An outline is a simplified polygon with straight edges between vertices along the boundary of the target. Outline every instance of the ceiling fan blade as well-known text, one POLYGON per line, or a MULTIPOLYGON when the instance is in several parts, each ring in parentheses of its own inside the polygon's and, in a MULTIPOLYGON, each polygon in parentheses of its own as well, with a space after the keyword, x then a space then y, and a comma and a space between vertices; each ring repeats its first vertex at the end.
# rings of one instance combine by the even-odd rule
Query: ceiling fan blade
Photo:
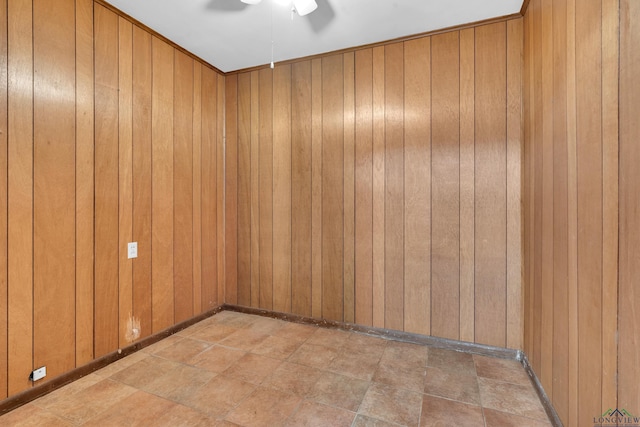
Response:
POLYGON ((304 16, 312 12, 317 8, 317 4, 315 0, 292 0, 297 13, 301 16, 304 16))
POLYGON ((243 3, 253 5, 260 3, 263 0, 241 0, 243 3))

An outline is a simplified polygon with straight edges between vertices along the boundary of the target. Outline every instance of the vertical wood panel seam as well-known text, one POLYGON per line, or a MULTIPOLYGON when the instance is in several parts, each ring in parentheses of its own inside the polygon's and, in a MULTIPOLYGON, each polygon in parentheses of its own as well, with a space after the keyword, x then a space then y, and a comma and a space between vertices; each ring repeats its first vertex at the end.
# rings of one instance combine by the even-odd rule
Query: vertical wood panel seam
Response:
POLYGON ((374 244, 373 233, 375 221, 374 216, 375 209, 374 208, 374 168, 375 170, 374 156, 375 152, 374 147, 374 122, 375 118, 374 113, 374 88, 373 84, 374 80, 374 59, 373 61, 374 50, 371 48, 371 69, 370 67, 371 75, 371 106, 370 104, 371 114, 370 132, 371 138, 371 175, 370 179, 371 185, 371 232, 372 236, 371 243, 371 282, 369 285, 371 289, 371 316, 370 325, 374 324, 373 320, 375 316, 374 311, 374 300, 375 298, 373 294, 375 277, 374 258, 374 244))
MULTIPOLYGON (((600 59, 601 67, 599 79, 601 99, 600 100, 600 120, 601 124, 600 129, 601 159, 602 180, 600 187, 601 213, 602 217, 601 226, 602 245, 600 254, 602 266, 600 273, 600 296, 603 302, 600 309, 604 309, 604 294, 605 290, 604 275, 606 266, 604 253, 605 249, 605 240, 606 234, 604 221, 606 217, 605 208, 605 199, 604 190, 606 178, 605 175, 605 150, 604 146, 605 142, 604 137, 605 128, 604 123, 604 118, 605 114, 604 107, 604 101, 605 95, 603 89, 604 88, 603 75, 605 70, 604 57, 604 46, 603 39, 604 35, 603 14, 603 3, 601 0, 600 9, 600 16, 599 23, 601 27, 600 42, 600 59)), ((604 347, 605 341, 604 337, 605 329, 605 318, 604 313, 601 313, 600 320, 601 341, 600 350, 600 359, 601 363, 600 376, 600 407, 604 406, 602 389, 605 383, 604 372, 605 351, 604 347)))
POLYGON ((405 81, 404 50, 405 44, 403 41, 402 46, 402 62, 400 63, 402 66, 402 72, 401 76, 402 80, 402 86, 401 93, 403 98, 402 109, 402 151, 403 155, 401 156, 402 164, 402 202, 401 206, 402 210, 402 279, 401 283, 402 285, 402 311, 401 320, 402 330, 404 330, 405 320, 404 312, 405 310, 404 300, 405 290, 405 273, 404 269, 405 259, 404 249, 405 235, 405 209, 404 200, 406 196, 405 179, 405 159, 404 155, 405 147, 405 106, 406 98, 404 90, 405 90, 405 81))
POLYGON ((576 221, 569 221, 574 232, 570 239, 571 254, 573 259, 572 266, 576 267, 574 273, 570 272, 573 288, 572 292, 574 305, 569 307, 572 314, 570 322, 575 324, 575 329, 569 328, 570 332, 570 353, 574 354, 576 363, 572 365, 571 372, 569 378, 573 375, 575 381, 569 395, 575 392, 575 412, 571 411, 571 403, 569 411, 569 420, 577 421, 578 413, 579 390, 578 383, 579 366, 578 311, 578 296, 579 292, 577 276, 578 249, 577 196, 577 108, 576 37, 576 7, 575 0, 568 2, 568 19, 573 21, 569 27, 573 34, 568 34, 568 52, 570 56, 568 60, 568 68, 572 75, 573 88, 570 84, 566 86, 571 87, 568 91, 568 111, 572 111, 571 116, 571 130, 572 134, 569 140, 573 155, 570 161, 571 166, 570 170, 573 184, 575 184, 571 191, 574 204, 568 208, 574 213, 569 216, 576 221), (569 107, 569 100, 573 101, 569 107))
POLYGON ((252 306, 253 297, 252 293, 253 289, 253 235, 255 231, 253 228, 253 211, 254 207, 252 203, 253 201, 253 176, 254 172, 252 166, 252 158, 254 155, 252 148, 252 140, 253 132, 252 128, 253 118, 252 113, 253 115, 253 96, 252 91, 253 89, 251 72, 247 72, 248 76, 249 95, 248 99, 249 105, 249 139, 248 143, 249 161, 249 185, 248 199, 249 221, 249 272, 249 291, 248 306, 252 306))
MULTIPOLYGON (((7 251, 7 264, 4 273, 6 283, 5 296, 7 304, 7 308, 5 313, 7 329, 9 324, 9 311, 8 307, 9 299, 9 268, 8 261, 9 239, 8 225, 9 223, 9 167, 8 163, 9 155, 9 139, 7 134, 5 152, 7 161, 6 180, 6 199, 7 203, 5 207, 5 213, 7 222, 6 227, 5 243, 7 251)), ((7 24, 5 30, 6 52, 7 56, 5 66, 6 79, 7 89, 6 93, 5 106, 7 114, 5 118, 6 122, 6 129, 8 135, 9 127, 9 93, 8 89, 9 77, 9 66, 8 55, 9 45, 8 41, 9 27, 7 24)), ((8 330, 3 344, 6 348, 5 371, 7 374, 5 379, 6 383, 2 387, 8 396, 9 384, 9 353, 8 349, 9 337, 9 332, 8 330)), ((9 11, 8 0, 5 4, 5 16, 8 22, 9 11)))
MULTIPOLYGON (((289 249, 288 278, 289 282, 288 289, 289 293, 288 298, 288 307, 289 312, 293 312, 293 290, 294 286, 293 279, 293 190, 293 159, 294 155, 293 126, 293 93, 293 66, 288 64, 289 70, 289 77, 288 81, 289 87, 289 101, 288 105, 289 113, 289 124, 288 129, 289 135, 288 139, 289 143, 289 216, 288 220, 289 236, 289 249)), ((236 183, 236 192, 238 187, 236 183)), ((236 159, 240 156, 236 155, 236 159)))
MULTIPOLYGON (((271 309, 273 309, 274 300, 275 300, 274 266, 275 262, 274 257, 274 231, 275 217, 274 213, 275 187, 274 168, 274 156, 275 152, 274 147, 274 138, 275 118, 274 109, 275 105, 274 88, 274 73, 272 68, 270 72, 271 96, 271 140, 271 222, 270 226, 271 240, 271 299, 271 309)), ((273 17, 273 6, 271 9, 273 17)))
MULTIPOLYGON (((116 298, 117 304, 117 313, 116 317, 119 323, 120 315, 120 278, 119 271, 122 260, 120 255, 122 250, 119 239, 120 233, 120 196, 121 191, 120 184, 120 134, 119 130, 120 126, 120 51, 120 17, 117 15, 117 38, 116 42, 117 50, 117 62, 116 69, 118 70, 117 75, 118 100, 117 117, 117 127, 118 127, 116 143, 117 149, 117 157, 118 161, 117 172, 118 181, 117 188, 117 207, 118 217, 116 233, 118 244, 117 243, 118 249, 118 273, 117 275, 118 279, 116 284, 117 294, 116 298)), ((118 323, 115 327, 117 328, 116 342, 118 342, 120 332, 118 323)))
POLYGON ((405 304, 406 286, 405 282, 406 276, 405 272, 406 258, 404 250, 406 238, 405 222, 406 214, 405 204, 406 194, 406 179, 405 158, 404 154, 406 150, 406 143, 405 139, 406 135, 406 102, 405 87, 406 83, 405 50, 406 42, 402 42, 402 47, 402 89, 401 93, 403 97, 402 122, 402 205, 402 286, 402 314, 401 318, 402 330, 405 331, 405 311, 406 309, 405 304))
POLYGON ((323 244, 324 240, 323 213, 325 187, 323 184, 324 162, 324 151, 323 149, 324 143, 324 81, 323 74, 325 58, 322 58, 320 68, 319 66, 320 74, 319 80, 320 84, 320 89, 319 91, 321 99, 319 103, 320 109, 320 122, 319 127, 321 134, 319 140, 321 144, 319 151, 320 155, 320 159, 319 163, 320 167, 320 186, 321 190, 319 199, 320 201, 320 239, 320 255, 321 259, 320 264, 320 292, 321 300, 319 304, 323 319, 324 317, 324 310, 323 305, 324 299, 324 257, 323 244))
POLYGON ((474 27, 473 31, 474 33, 473 38, 474 42, 473 53, 473 60, 474 66, 473 75, 474 79, 473 84, 473 103, 474 109, 473 113, 474 121, 473 132, 474 136, 473 141, 474 155, 473 194, 473 210, 474 208, 473 217, 474 228, 473 235, 474 258, 473 261, 473 291, 474 295, 473 304, 474 309, 473 318, 473 337, 474 343, 477 335, 476 332, 477 325, 476 318, 476 304, 477 298, 476 275, 476 260, 477 256, 476 239, 477 230, 476 217, 476 203, 477 199, 476 190, 476 158, 477 152, 476 148, 477 134, 477 119, 476 115, 477 83, 476 75, 477 71, 477 56, 476 52, 477 48, 477 37, 476 30, 474 27))
MULTIPOLYGON (((578 132, 578 123, 579 119, 578 102, 578 40, 575 41, 575 59, 576 86, 575 90, 576 112, 576 158, 575 162, 576 180, 576 229, 578 232, 576 239, 577 243, 576 256, 576 262, 577 270, 576 274, 577 282, 576 300, 577 304, 576 310, 577 326, 576 336, 577 344, 577 376, 576 380, 577 390, 576 400, 579 411, 581 393, 580 386, 580 368, 582 356, 585 356, 580 351, 581 338, 580 333, 581 328, 580 319, 580 266, 581 250, 580 243, 582 240, 579 232, 580 228, 580 217, 579 213, 580 199, 579 183, 580 175, 580 163, 578 160, 579 143, 578 132)), ((575 36, 577 40, 578 33, 577 29, 578 13, 578 0, 576 0, 576 11, 574 18, 576 21, 575 36)), ((580 417, 578 412, 577 420, 579 423, 580 417)))
MULTIPOLYGON (((95 243, 96 227, 95 215, 96 209, 96 193, 95 189, 96 169, 95 165, 96 163, 96 153, 94 148, 93 153, 93 179, 94 183, 93 200, 93 215, 94 213, 93 228, 92 232, 94 236, 93 247, 93 257, 94 261, 93 266, 93 285, 94 289, 93 296, 93 340, 92 347, 93 357, 96 353, 95 324, 96 314, 96 298, 95 287, 96 265, 96 241, 95 243)), ((93 38, 92 42, 93 60, 93 67, 94 71, 93 80, 93 86, 94 98, 93 102, 94 106, 93 111, 93 136, 94 146, 95 148, 96 130, 96 110, 95 106, 96 78, 95 74, 96 64, 96 56, 95 52, 96 38, 95 4, 92 0, 92 22, 93 38)))
MULTIPOLYGON (((461 232, 462 224, 462 167, 460 167, 461 161, 461 149, 462 143, 461 139, 462 117, 462 82, 463 74, 460 70, 458 73, 458 155, 458 238, 458 321, 458 329, 457 334, 460 339, 462 335, 463 326, 460 320, 462 311, 462 303, 461 290, 462 284, 461 275, 462 271, 461 267, 462 261, 462 236, 461 232)), ((462 60, 461 52, 462 32, 458 30, 458 59, 459 69, 461 68, 462 60)))
POLYGON ((151 332, 158 332, 153 330, 154 309, 153 298, 153 291, 154 271, 153 264, 154 260, 153 253, 153 221, 154 223, 153 206, 154 183, 153 174, 154 165, 153 148, 154 134, 153 117, 154 105, 153 101, 154 87, 154 75, 155 67, 153 66, 154 50, 153 36, 149 37, 150 62, 149 66, 150 70, 150 85, 148 94, 150 103, 149 108, 150 133, 149 137, 150 139, 148 155, 150 156, 150 167, 149 174, 150 189, 151 193, 149 199, 149 210, 150 214, 148 243, 150 244, 150 257, 149 270, 150 282, 149 286, 150 326, 151 332))
MULTIPOLYGON (((134 93, 134 80, 133 76, 134 64, 133 60, 134 56, 134 30, 132 25, 131 27, 131 94, 130 99, 131 107, 130 105, 131 121, 130 137, 131 145, 130 154, 131 176, 130 180, 131 190, 131 204, 130 209, 131 219, 130 238, 132 242, 134 239, 134 203, 135 197, 134 188, 134 180, 135 176, 134 169, 134 159, 133 161, 135 139, 134 141, 134 130, 135 123, 133 123, 133 115, 134 107, 133 103, 134 93)), ((131 262, 131 272, 130 270, 131 278, 131 311, 130 316, 134 315, 133 307, 134 301, 134 267, 135 263, 132 258, 131 262)), ((128 252, 128 246, 127 248, 127 254, 128 252)))
MULTIPOLYGON (((131 193, 130 200, 131 204, 130 208, 131 222, 131 227, 129 231, 129 240, 133 241, 134 236, 133 232, 134 226, 134 188, 133 184, 134 180, 133 159, 133 149, 134 145, 133 128, 135 125, 133 122, 133 95, 134 91, 133 76, 133 53, 134 49, 133 44, 133 26, 131 26, 131 37, 130 41, 131 45, 131 76, 130 85, 131 83, 129 103, 130 101, 131 125, 130 130, 130 137, 131 145, 129 162, 131 167, 130 170, 131 175, 130 179, 131 193)), ((131 264, 130 276, 131 274, 131 303, 130 305, 131 309, 130 316, 133 316, 133 303, 134 299, 133 297, 134 281, 133 268, 134 262, 132 258, 131 260, 126 261, 131 264)), ((128 254, 128 246, 126 249, 122 248, 128 254)))
POLYGON ((433 333, 433 261, 433 141, 433 67, 433 46, 432 39, 430 36, 429 67, 429 138, 430 142, 429 147, 429 205, 429 288, 429 325, 431 333, 433 333))
POLYGON ((191 239, 191 295, 191 311, 194 315, 198 314, 192 311, 195 304, 196 296, 195 287, 196 285, 193 273, 194 264, 196 264, 195 253, 195 249, 194 251, 195 244, 193 236, 193 231, 194 217, 196 213, 193 207, 194 201, 193 202, 194 197, 193 188, 194 184, 193 180, 194 164, 193 160, 194 146, 193 130, 195 123, 195 109, 194 107, 195 103, 193 99, 195 91, 195 86, 196 62, 194 61, 192 65, 191 80, 192 78, 191 91, 191 95, 192 101, 190 105, 191 113, 191 128, 190 126, 191 134, 191 169, 190 173, 192 182, 191 183, 191 190, 192 196, 190 210, 191 208, 191 230, 192 234, 191 239))
POLYGON ((505 279, 505 303, 504 326, 505 341, 503 346, 507 347, 509 335, 508 333, 509 309, 508 311, 509 299, 508 297, 509 291, 508 252, 509 249, 508 244, 509 237, 508 220, 508 202, 509 198, 508 191, 509 172, 508 163, 508 122, 509 116, 508 112, 509 106, 509 73, 508 64, 509 48, 508 50, 509 42, 508 25, 505 21, 504 26, 505 48, 505 54, 503 58, 505 67, 505 78, 504 82, 505 88, 505 97, 504 112, 505 116, 504 127, 504 145, 505 149, 504 164, 505 169, 504 188, 505 205, 504 218, 504 222, 505 236, 504 240, 505 248, 505 263, 504 267, 505 279))
POLYGON ((406 309, 405 288, 406 290, 405 282, 406 276, 405 272, 406 266, 406 255, 405 251, 406 243, 406 206, 405 202, 406 198, 406 182, 405 159, 406 118, 406 102, 405 83, 406 69, 405 62, 406 54, 405 50, 406 46, 406 42, 402 42, 402 63, 403 67, 402 72, 402 81, 403 79, 402 90, 403 101, 402 110, 402 139, 403 143, 402 158, 402 184, 403 190, 402 205, 403 209, 402 224, 402 234, 403 238, 402 247, 402 306, 403 310, 401 319, 403 332, 405 329, 406 309))
MULTIPOLYGON (((34 370, 35 350, 35 332, 34 328, 35 322, 35 218, 34 220, 35 212, 35 51, 34 44, 35 46, 34 16, 33 3, 31 0, 31 93, 31 187, 31 284, 31 317, 32 321, 31 328, 32 333, 31 342, 31 366, 34 370)), ((31 387, 34 387, 32 382, 31 387)))
MULTIPOLYGON (((75 124, 74 165, 75 172, 74 175, 74 244, 77 251, 77 220, 78 191, 77 180, 77 156, 78 138, 77 125, 78 103, 78 93, 77 86, 78 80, 77 76, 78 62, 78 35, 77 10, 76 1, 74 1, 74 85, 74 120, 75 124)), ((78 363, 77 346, 77 318, 78 314, 77 281, 77 264, 78 266, 77 256, 74 256, 74 313, 75 313, 73 325, 74 331, 74 360, 73 366, 77 367, 78 363)))
MULTIPOLYGON (((235 123, 236 129, 235 128, 236 140, 235 139, 236 147, 236 208, 235 212, 236 216, 236 267, 236 279, 235 283, 236 291, 236 303, 238 303, 239 284, 238 279, 239 275, 238 272, 239 266, 238 257, 239 253, 238 242, 240 238, 239 234, 240 230, 237 219, 238 215, 238 209, 239 199, 238 195, 239 191, 238 179, 240 168, 239 141, 239 122, 238 118, 240 114, 240 99, 239 95, 240 91, 240 79, 236 78, 236 93, 235 97, 236 101, 236 113, 235 115, 236 119, 235 123)), ((225 85, 226 83, 226 76, 225 78, 225 85)), ((250 293, 249 295, 249 302, 250 300, 250 293)), ((249 290, 250 288, 250 282, 249 284, 249 290)))
POLYGON ((345 98, 344 69, 344 54, 339 54, 341 63, 342 77, 341 81, 342 97, 342 109, 343 113, 342 118, 342 144, 341 148, 342 154, 342 164, 340 165, 342 170, 342 184, 341 182, 342 192, 342 219, 342 247, 341 268, 340 268, 342 280, 342 284, 341 288, 342 292, 342 297, 340 302, 341 308, 341 316, 344 321, 344 308, 345 306, 344 301, 346 296, 344 290, 345 290, 344 269, 345 237, 344 239, 344 217, 346 213, 344 210, 344 197, 345 179, 344 156, 344 105, 345 98))
POLYGON ((171 161, 172 173, 171 179, 172 189, 172 205, 171 209, 172 213, 171 225, 172 227, 171 242, 171 258, 172 274, 170 279, 172 286, 172 297, 173 319, 172 323, 175 322, 176 315, 175 292, 175 255, 174 251, 175 243, 175 229, 176 209, 175 202, 176 198, 175 191, 176 186, 175 181, 176 168, 175 167, 175 146, 176 110, 175 104, 176 96, 176 86, 175 82, 176 78, 176 56, 173 48, 171 45, 172 61, 172 71, 171 75, 172 81, 172 90, 173 96, 171 101, 172 105, 172 119, 171 117, 172 131, 170 136, 171 140, 170 144, 172 155, 171 161))

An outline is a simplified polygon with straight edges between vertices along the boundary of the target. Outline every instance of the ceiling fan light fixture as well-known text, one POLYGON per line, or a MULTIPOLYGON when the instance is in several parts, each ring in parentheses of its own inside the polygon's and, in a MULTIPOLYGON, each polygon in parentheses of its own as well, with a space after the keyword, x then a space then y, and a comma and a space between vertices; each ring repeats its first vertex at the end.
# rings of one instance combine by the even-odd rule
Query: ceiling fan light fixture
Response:
POLYGON ((243 3, 253 5, 258 4, 263 0, 241 0, 243 3))
POLYGON ((317 8, 317 4, 315 0, 293 0, 293 4, 295 9, 299 16, 304 16, 312 12, 317 8))

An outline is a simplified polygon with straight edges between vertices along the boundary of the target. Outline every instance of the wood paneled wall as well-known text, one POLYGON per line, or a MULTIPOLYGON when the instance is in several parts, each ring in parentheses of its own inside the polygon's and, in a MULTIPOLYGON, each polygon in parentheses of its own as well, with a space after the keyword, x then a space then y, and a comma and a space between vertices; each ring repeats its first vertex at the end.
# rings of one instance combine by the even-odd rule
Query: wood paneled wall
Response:
POLYGON ((46 365, 48 380, 132 342, 130 317, 138 321, 142 338, 215 307, 223 302, 222 242, 224 77, 143 29, 92 0, 28 1, 0 0, 0 202, 0 284, 0 395, 1 399, 31 387, 28 377, 33 368, 46 365), (127 242, 138 241, 138 259, 127 260, 127 242))
POLYGON ((331 55, 228 76, 226 82, 227 174, 226 178, 227 220, 227 303, 513 348, 522 347, 521 240, 522 46, 522 18, 408 41, 331 55))
MULTIPOLYGON (((531 0, 524 19, 525 61, 524 73, 525 91, 524 207, 525 289, 525 352, 565 426, 593 425, 593 418, 618 405, 616 398, 618 298, 618 52, 619 1, 615 0, 531 0)), ((619 378, 629 375, 637 379, 632 372, 619 372, 619 378)), ((630 413, 636 413, 639 406, 627 406, 630 413)))

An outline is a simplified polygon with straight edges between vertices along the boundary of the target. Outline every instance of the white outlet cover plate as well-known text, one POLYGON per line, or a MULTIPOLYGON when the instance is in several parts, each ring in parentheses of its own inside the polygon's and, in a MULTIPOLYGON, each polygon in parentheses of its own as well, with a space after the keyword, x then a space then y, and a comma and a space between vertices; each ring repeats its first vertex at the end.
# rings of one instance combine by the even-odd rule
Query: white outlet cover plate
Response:
POLYGON ((45 377, 46 375, 46 367, 43 366, 43 367, 37 369, 32 372, 32 381, 37 381, 45 377))
POLYGON ((137 242, 131 242, 129 243, 128 244, 128 259, 137 258, 137 250, 138 252, 137 242))

